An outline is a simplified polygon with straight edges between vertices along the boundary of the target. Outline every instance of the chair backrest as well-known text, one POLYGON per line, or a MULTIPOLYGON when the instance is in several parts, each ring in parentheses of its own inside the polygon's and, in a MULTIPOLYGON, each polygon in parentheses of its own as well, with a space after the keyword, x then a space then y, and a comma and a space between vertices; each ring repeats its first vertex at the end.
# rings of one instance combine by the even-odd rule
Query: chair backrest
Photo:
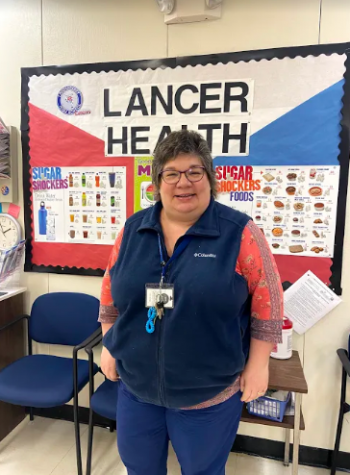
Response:
POLYGON ((82 293, 68 292, 55 292, 42 295, 36 299, 33 304, 29 321, 29 333, 31 338, 36 341, 42 343, 56 344, 74 346, 79 344, 91 335, 100 325, 98 321, 99 305, 99 300, 93 296, 82 293))

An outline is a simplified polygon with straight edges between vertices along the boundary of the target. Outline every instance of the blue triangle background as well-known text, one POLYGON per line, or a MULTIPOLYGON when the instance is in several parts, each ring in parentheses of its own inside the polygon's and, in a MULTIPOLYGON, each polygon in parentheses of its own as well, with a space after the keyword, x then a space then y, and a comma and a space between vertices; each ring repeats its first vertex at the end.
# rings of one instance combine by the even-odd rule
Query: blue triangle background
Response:
POLYGON ((344 80, 341 80, 287 113, 257 132, 250 137, 250 152, 248 156, 217 156, 214 160, 214 166, 223 165, 289 166, 302 165, 339 165, 338 161, 340 138, 342 101, 344 80))

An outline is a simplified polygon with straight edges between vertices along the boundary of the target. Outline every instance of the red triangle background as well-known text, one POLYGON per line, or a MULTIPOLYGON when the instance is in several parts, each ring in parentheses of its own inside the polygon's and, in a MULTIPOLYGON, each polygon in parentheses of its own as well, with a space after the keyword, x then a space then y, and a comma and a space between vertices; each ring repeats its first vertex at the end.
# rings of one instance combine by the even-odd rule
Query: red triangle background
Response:
MULTIPOLYGON (((30 166, 59 166, 63 167, 92 166, 100 167, 107 166, 126 166, 127 196, 127 217, 133 214, 134 204, 134 157, 104 157, 104 141, 35 106, 30 103, 29 110, 30 166)), ((32 217, 32 263, 36 265, 99 269, 105 269, 112 246, 108 245, 89 244, 51 243, 42 243, 34 241, 33 213, 32 202, 30 206, 32 217)))

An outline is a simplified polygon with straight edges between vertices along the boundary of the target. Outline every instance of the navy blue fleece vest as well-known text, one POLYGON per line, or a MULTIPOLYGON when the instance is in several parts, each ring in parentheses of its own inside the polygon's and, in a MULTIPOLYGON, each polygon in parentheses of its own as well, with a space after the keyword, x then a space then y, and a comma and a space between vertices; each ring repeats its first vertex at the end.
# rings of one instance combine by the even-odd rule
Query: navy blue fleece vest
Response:
POLYGON ((246 279, 235 272, 243 230, 249 219, 246 215, 231 209, 212 200, 204 215, 186 232, 193 237, 185 250, 169 267, 165 282, 174 284, 174 309, 166 309, 162 320, 157 320, 154 334, 146 333, 147 311, 145 304, 145 283, 159 283, 161 268, 157 237, 159 232, 163 242, 163 252, 166 254, 159 218, 162 204, 158 203, 153 207, 132 216, 126 223, 118 260, 110 271, 112 298, 119 311, 119 316, 114 326, 105 335, 103 343, 116 359, 118 371, 124 383, 132 393, 147 402, 173 408, 189 407, 210 399, 232 384, 244 367, 249 348, 250 299, 246 279))

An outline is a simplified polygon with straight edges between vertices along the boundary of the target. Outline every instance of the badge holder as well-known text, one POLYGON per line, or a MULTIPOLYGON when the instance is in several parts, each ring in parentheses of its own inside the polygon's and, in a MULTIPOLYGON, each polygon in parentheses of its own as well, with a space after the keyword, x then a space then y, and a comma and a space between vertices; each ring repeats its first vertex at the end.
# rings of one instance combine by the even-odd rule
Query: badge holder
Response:
POLYGON ((164 313, 164 309, 166 308, 170 309, 174 308, 174 284, 165 284, 163 283, 161 287, 159 284, 146 284, 146 293, 145 291, 146 299, 145 305, 148 310, 148 320, 146 324, 146 329, 147 333, 153 333, 155 329, 155 323, 157 318, 161 319, 164 313))
POLYGON ((145 289, 146 287, 146 300, 145 304, 146 308, 155 307, 156 304, 162 303, 164 307, 170 309, 174 308, 174 284, 167 284, 163 283, 161 287, 159 284, 146 284, 145 289))

